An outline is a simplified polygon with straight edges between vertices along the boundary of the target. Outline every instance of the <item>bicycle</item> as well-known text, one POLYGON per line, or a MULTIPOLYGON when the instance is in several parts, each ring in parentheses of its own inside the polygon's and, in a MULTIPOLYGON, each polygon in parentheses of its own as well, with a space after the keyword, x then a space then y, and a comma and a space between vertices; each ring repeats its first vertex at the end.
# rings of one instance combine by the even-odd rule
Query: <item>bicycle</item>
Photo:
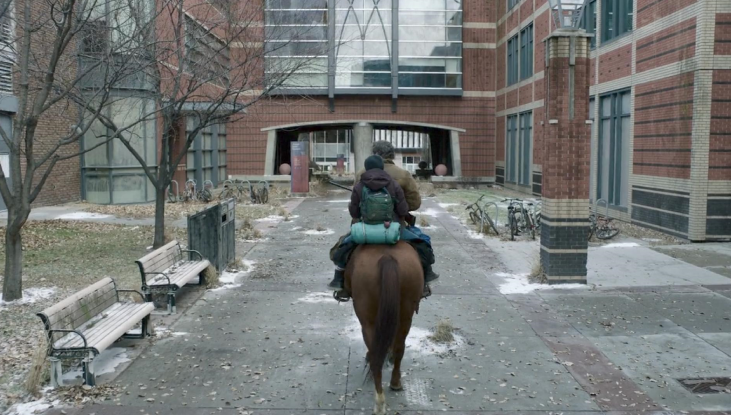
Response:
POLYGON ((596 235, 597 239, 606 240, 613 238, 619 233, 619 229, 612 223, 613 219, 609 217, 609 210, 608 203, 603 199, 598 199, 595 205, 595 212, 590 211, 589 219, 590 223, 588 235, 588 240, 591 240, 592 235, 596 235), (599 201, 604 201, 606 208, 606 215, 602 216, 598 214, 599 201))
POLYGON ((527 230, 531 230, 532 238, 535 239, 535 228, 534 223, 531 217, 528 213, 523 204, 523 199, 503 199, 502 202, 508 202, 508 222, 506 225, 510 231, 510 236, 511 240, 515 240, 515 236, 519 234, 519 232, 524 232, 527 230))
POLYGON ((203 203, 207 203, 211 201, 212 199, 212 194, 210 190, 209 189, 213 188, 213 184, 211 180, 206 180, 204 183, 203 189, 199 190, 196 194, 196 199, 203 202, 203 203))
POLYGON ((171 180, 171 184, 168 186, 167 195, 169 204, 170 203, 175 203, 180 200, 179 187, 178 182, 175 180, 171 180), (174 194, 173 192, 173 188, 175 189, 174 194))
POLYGON ((536 236, 536 231, 540 226, 540 209, 536 214, 536 208, 534 202, 527 202, 528 208, 523 210, 523 214, 525 223, 525 227, 530 231, 532 239, 535 240, 536 236))
POLYGON ((180 201, 185 203, 186 202, 191 201, 196 199, 196 181, 191 179, 186 181, 185 185, 185 189, 183 193, 182 197, 179 197, 180 201))
POLYGON ((495 223, 486 211, 487 205, 494 205, 496 209, 496 221, 497 219, 498 208, 496 204, 491 202, 484 204, 482 208, 480 207, 479 202, 487 195, 482 195, 477 201, 467 206, 465 210, 470 210, 469 216, 473 223, 480 226, 479 233, 485 233, 486 222, 490 226, 487 231, 491 228, 495 232, 496 236, 500 234, 495 224, 495 223))

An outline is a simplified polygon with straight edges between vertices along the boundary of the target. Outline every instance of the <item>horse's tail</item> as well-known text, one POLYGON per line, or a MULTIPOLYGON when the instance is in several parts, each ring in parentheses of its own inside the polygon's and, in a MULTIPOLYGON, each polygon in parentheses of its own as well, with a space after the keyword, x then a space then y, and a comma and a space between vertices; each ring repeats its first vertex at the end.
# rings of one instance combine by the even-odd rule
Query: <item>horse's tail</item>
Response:
POLYGON ((390 348, 394 340, 399 320, 400 300, 400 284, 398 272, 398 262, 390 255, 384 255, 379 261, 378 265, 380 270, 380 299, 375 328, 375 335, 371 349, 369 354, 370 360, 369 364, 372 371, 381 371, 390 348))

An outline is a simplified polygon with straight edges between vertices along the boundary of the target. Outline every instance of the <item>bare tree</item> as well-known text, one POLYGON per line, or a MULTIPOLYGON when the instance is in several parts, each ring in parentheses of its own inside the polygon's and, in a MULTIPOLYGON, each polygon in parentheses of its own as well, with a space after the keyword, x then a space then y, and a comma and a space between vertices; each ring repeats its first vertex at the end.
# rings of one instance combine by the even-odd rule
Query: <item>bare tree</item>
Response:
MULTIPOLYGON (((155 230, 153 246, 158 247, 165 243, 165 215, 164 210, 167 190, 179 165, 200 132, 213 125, 230 122, 246 116, 246 110, 301 73, 316 71, 324 73, 326 69, 312 56, 326 55, 325 51, 319 50, 308 56, 296 59, 266 59, 270 56, 286 54, 297 39, 306 38, 309 31, 326 29, 319 27, 300 29, 273 30, 265 35, 272 42, 264 43, 264 2, 247 1, 243 2, 194 2, 182 0, 164 0, 159 3, 153 20, 135 22, 141 28, 154 26, 154 31, 140 29, 136 34, 139 55, 151 59, 144 68, 147 87, 140 101, 152 102, 152 105, 140 104, 134 108, 150 108, 136 117, 119 117, 136 123, 153 120, 161 122, 162 143, 157 161, 145 155, 137 136, 120 132, 121 128, 130 131, 130 125, 116 121, 113 116, 102 114, 96 118, 107 130, 123 143, 131 155, 142 166, 145 175, 155 189, 155 230)), ((137 0, 126 0, 129 10, 135 10, 137 0)), ((133 12, 131 16, 145 16, 144 12, 133 12)))
MULTIPOLYGON (((0 193, 7 208, 8 215, 5 239, 5 267, 3 287, 3 300, 10 301, 22 298, 22 270, 23 264, 22 231, 31 211, 31 205, 37 198, 57 165, 94 148, 80 150, 79 141, 92 125, 88 121, 96 117, 107 104, 109 97, 109 90, 101 89, 86 95, 81 92, 87 74, 100 71, 100 63, 87 65, 83 70, 78 64, 77 48, 89 28, 89 18, 98 0, 0 0, 0 10, 4 37, 0 49, 3 61, 8 62, 15 79, 17 103, 17 111, 13 118, 12 128, 0 127, 0 136, 9 152, 8 171, 0 165, 0 193), (85 96, 88 115, 80 118, 77 104, 77 96, 85 96)), ((104 73, 106 83, 119 83, 126 74, 134 73, 128 67, 125 73, 124 64, 117 71, 104 73)))

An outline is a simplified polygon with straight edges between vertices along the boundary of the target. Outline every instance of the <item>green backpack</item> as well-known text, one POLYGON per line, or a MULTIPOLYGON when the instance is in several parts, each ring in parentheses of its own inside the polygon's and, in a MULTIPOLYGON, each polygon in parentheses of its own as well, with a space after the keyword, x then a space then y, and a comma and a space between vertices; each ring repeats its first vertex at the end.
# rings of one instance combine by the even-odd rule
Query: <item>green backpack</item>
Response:
POLYGON ((362 199, 360 204, 361 216, 362 221, 367 224, 376 224, 393 221, 394 209, 396 201, 388 192, 385 187, 378 190, 374 191, 365 186, 363 188, 362 199))

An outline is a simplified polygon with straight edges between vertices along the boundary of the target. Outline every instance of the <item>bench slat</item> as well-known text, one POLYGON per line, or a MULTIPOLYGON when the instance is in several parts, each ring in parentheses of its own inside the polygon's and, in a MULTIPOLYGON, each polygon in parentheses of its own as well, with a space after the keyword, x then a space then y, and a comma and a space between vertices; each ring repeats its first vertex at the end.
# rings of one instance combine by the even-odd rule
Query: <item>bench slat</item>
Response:
MULTIPOLYGON (((203 261, 186 261, 181 263, 180 262, 174 273, 167 273, 171 284, 180 287, 184 286, 189 281, 195 278, 210 265, 209 261, 205 260, 203 261)), ((149 286, 168 286, 168 280, 162 276, 156 276, 147 282, 149 286)))
MULTIPOLYGON (((96 349, 99 353, 104 350, 115 341, 126 333, 155 309, 153 303, 117 303, 99 315, 107 314, 106 318, 95 319, 85 325, 85 327, 80 327, 79 330, 87 339, 87 347, 96 349)), ((84 344, 82 339, 78 336, 74 334, 69 334, 54 343, 54 348, 59 349, 78 348, 82 348, 84 344)))

